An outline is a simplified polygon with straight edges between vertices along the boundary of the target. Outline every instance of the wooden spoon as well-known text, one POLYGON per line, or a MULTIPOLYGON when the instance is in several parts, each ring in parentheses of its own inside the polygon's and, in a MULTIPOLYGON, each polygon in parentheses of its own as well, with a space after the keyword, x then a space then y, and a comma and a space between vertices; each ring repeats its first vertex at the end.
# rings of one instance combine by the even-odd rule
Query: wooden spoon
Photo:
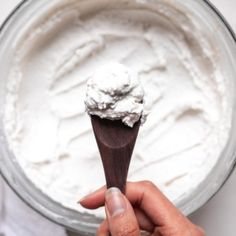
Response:
POLYGON ((121 120, 114 121, 106 119, 102 119, 97 116, 91 116, 91 118, 93 129, 97 143, 102 160, 107 184, 107 188, 113 187, 117 187, 125 194, 125 189, 128 172, 130 162, 133 151, 141 122, 139 121, 135 124, 134 124, 133 128, 127 126, 123 124, 121 120))

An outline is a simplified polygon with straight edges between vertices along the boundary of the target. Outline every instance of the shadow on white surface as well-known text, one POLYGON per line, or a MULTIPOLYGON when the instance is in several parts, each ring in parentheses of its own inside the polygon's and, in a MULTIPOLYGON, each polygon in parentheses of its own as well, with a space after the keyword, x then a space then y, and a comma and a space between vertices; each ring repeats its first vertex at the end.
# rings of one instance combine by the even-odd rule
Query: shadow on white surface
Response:
POLYGON ((191 220, 202 227, 206 230, 207 236, 236 236, 236 169, 234 171, 229 179, 223 187, 216 196, 212 199, 204 206, 196 212, 190 216, 191 220))
POLYGON ((0 232, 1 233, 6 236, 50 236, 54 235, 59 236, 66 236, 65 230, 57 225, 54 224, 43 217, 34 211, 29 207, 20 199, 15 194, 0 178, 0 193, 1 199, 4 204, 1 205, 0 232))

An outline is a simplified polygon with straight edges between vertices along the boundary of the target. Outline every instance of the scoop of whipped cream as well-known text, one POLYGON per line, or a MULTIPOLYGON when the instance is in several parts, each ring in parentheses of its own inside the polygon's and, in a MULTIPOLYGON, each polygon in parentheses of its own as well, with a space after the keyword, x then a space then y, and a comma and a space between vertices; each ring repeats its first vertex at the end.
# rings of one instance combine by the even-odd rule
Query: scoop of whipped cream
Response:
POLYGON ((144 120, 145 115, 143 115, 144 105, 144 91, 138 77, 138 74, 131 70, 127 67, 117 62, 112 62, 114 63, 109 63, 98 68, 95 72, 93 76, 88 80, 87 85, 87 90, 85 104, 86 104, 87 112, 91 115, 96 115, 102 118, 106 118, 112 120, 122 120, 123 123, 131 127, 142 117, 142 120, 144 120))

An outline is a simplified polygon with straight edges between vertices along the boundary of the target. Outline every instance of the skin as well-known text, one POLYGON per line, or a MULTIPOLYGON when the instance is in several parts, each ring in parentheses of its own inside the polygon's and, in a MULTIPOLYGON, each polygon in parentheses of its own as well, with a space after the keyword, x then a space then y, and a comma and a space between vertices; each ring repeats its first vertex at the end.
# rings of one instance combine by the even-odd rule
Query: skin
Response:
POLYGON ((96 209, 105 205, 107 218, 101 224, 97 232, 97 236, 107 236, 111 234, 113 236, 136 236, 140 235, 141 231, 145 231, 147 235, 160 236, 205 236, 204 231, 199 227, 195 225, 178 210, 162 193, 154 184, 148 181, 141 181, 143 182, 127 183, 126 192, 126 197, 117 189, 112 189, 108 190, 104 187, 87 196, 80 201, 80 204, 87 209, 96 209))

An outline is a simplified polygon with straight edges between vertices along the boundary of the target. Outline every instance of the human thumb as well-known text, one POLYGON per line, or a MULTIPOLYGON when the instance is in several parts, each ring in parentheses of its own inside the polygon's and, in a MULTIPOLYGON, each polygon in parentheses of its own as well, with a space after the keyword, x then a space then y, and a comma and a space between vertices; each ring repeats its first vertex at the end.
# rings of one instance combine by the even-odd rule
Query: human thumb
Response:
POLYGON ((121 192, 118 188, 111 188, 109 189, 108 189, 105 195, 105 206, 108 223, 110 232, 112 236, 136 236, 140 235, 140 232, 138 222, 135 215, 134 211, 130 203, 127 199, 121 192))

